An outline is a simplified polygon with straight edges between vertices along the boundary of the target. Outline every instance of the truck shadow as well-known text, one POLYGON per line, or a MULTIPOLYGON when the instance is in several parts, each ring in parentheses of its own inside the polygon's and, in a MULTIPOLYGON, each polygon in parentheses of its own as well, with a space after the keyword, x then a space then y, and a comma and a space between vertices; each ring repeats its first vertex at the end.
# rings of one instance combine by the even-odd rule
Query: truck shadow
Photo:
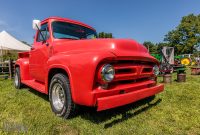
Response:
POLYGON ((104 126, 105 129, 112 127, 112 126, 127 120, 130 118, 134 117, 146 111, 159 104, 162 100, 163 99, 155 99, 155 100, 152 98, 147 98, 142 100, 141 100, 131 104, 124 106, 112 109, 99 112, 96 112, 96 110, 91 108, 84 107, 84 108, 81 107, 79 111, 79 116, 80 114, 81 118, 88 120, 96 124, 101 124, 99 123, 107 122, 104 126), (116 117, 118 117, 121 116, 121 118, 117 118, 117 120, 116 117), (114 120, 110 121, 113 118, 115 118, 114 120), (153 100, 155 101, 152 101, 153 100))
POLYGON ((43 99, 48 102, 49 102, 49 96, 43 93, 37 91, 27 86, 23 86, 28 89, 28 91, 37 96, 43 99))
MULTIPOLYGON (((162 100, 163 99, 158 99, 153 96, 133 103, 131 104, 116 108, 108 110, 98 112, 97 113, 96 108, 91 107, 79 106, 77 111, 78 111, 76 115, 72 118, 71 119, 75 118, 75 117, 79 116, 83 119, 88 120, 95 124, 105 123, 104 126, 105 129, 109 128, 117 124, 127 120, 130 118, 132 118, 146 111, 159 104, 162 100), (121 118, 116 118, 116 117, 120 117, 121 118), (111 121, 109 120, 114 119, 111 121)), ((49 102, 48 95, 43 94, 37 91, 30 88, 28 88, 29 92, 33 93, 34 95, 38 96, 48 102, 49 102)))

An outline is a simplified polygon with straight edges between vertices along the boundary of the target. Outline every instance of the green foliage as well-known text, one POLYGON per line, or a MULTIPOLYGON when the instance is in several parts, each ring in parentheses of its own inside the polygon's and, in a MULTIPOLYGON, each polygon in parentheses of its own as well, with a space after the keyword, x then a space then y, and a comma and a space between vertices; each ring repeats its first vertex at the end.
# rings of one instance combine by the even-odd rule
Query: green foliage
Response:
POLYGON ((112 33, 110 33, 100 32, 98 35, 99 38, 113 38, 113 37, 112 33))
POLYGON ((170 45, 167 43, 161 42, 156 44, 157 46, 157 51, 160 55, 160 51, 161 51, 163 47, 168 46, 170 45))
POLYGON ((12 60, 17 60, 18 56, 18 53, 14 51, 10 51, 12 52, 8 52, 1 57, 2 59, 3 57, 3 61, 11 59, 12 60))
POLYGON ((23 43, 29 46, 32 46, 30 44, 25 41, 20 41, 23 43))
POLYGON ((157 43, 155 44, 149 41, 145 41, 143 44, 149 51, 151 54, 160 54, 160 52, 162 49, 162 47, 167 46, 169 46, 169 44, 165 43, 157 43))
POLYGON ((145 41, 143 44, 148 50, 150 53, 157 54, 158 53, 157 49, 159 47, 155 44, 149 41, 145 41))
POLYGON ((200 14, 195 16, 194 14, 190 14, 187 16, 182 17, 182 19, 179 25, 173 30, 168 32, 168 33, 165 37, 164 41, 168 41, 167 42, 170 46, 175 47, 175 52, 178 54, 192 54, 196 51, 195 46, 200 44, 200 14))

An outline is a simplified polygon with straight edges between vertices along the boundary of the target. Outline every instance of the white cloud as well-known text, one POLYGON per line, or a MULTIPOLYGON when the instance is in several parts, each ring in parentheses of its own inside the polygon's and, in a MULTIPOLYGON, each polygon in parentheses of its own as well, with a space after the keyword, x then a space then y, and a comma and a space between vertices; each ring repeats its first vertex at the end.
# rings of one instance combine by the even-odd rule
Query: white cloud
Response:
POLYGON ((0 27, 7 27, 9 25, 4 21, 0 20, 0 27))
POLYGON ((9 31, 16 31, 20 28, 17 26, 13 27, 11 26, 6 22, 2 20, 0 20, 0 31, 4 31, 2 30, 9 31))
POLYGON ((9 29, 9 25, 4 21, 0 20, 0 31, 7 30, 9 29))

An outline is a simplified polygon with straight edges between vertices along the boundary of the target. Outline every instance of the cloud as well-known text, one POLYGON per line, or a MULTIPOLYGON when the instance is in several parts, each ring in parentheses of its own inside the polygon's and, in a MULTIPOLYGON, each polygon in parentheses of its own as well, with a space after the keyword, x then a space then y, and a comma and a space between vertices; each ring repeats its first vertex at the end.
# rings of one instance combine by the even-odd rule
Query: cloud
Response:
POLYGON ((17 26, 13 27, 11 26, 6 22, 2 20, 0 20, 0 31, 4 31, 2 30, 9 31, 15 31, 15 32, 19 30, 19 27, 17 26))
POLYGON ((0 27, 8 27, 8 24, 4 21, 0 20, 0 27))
POLYGON ((6 30, 7 31, 11 30, 10 29, 9 25, 4 21, 0 20, 0 31, 6 30))

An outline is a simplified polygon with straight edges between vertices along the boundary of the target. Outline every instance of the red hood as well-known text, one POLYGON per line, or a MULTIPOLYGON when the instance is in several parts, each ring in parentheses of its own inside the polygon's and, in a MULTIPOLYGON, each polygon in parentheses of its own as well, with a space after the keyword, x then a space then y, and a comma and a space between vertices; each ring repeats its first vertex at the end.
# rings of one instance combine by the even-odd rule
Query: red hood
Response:
POLYGON ((55 54, 57 52, 63 52, 71 54, 74 53, 88 52, 97 51, 106 51, 110 52, 114 54, 118 57, 136 57, 141 58, 139 57, 150 59, 154 61, 155 62, 157 62, 157 60, 150 55, 145 47, 137 42, 133 40, 127 39, 100 39, 82 40, 62 40, 58 39, 60 40, 55 40, 54 45, 55 54))

